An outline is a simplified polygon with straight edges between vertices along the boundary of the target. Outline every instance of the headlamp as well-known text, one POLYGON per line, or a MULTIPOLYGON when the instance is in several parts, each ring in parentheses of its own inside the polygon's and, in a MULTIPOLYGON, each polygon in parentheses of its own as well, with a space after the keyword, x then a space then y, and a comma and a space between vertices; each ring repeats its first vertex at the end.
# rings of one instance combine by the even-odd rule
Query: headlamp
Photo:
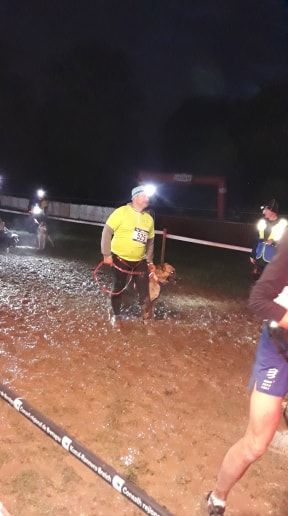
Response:
POLYGON ((156 186, 152 184, 148 184, 144 186, 144 193, 149 197, 153 196, 156 192, 156 186))

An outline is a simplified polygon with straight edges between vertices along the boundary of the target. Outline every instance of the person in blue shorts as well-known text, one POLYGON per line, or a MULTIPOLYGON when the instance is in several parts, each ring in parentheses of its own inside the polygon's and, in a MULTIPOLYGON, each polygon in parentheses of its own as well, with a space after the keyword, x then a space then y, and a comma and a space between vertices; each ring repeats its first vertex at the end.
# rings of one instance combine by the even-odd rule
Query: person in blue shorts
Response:
POLYGON ((224 514, 228 494, 237 481, 242 477, 251 464, 261 457, 267 449, 273 438, 279 423, 282 412, 282 400, 288 392, 288 232, 287 228, 275 255, 272 261, 265 269, 261 277, 256 283, 251 292, 249 303, 250 309, 264 320, 263 329, 258 346, 254 365, 250 381, 251 390, 249 422, 244 436, 231 447, 226 454, 219 471, 214 489, 207 494, 206 501, 207 514, 211 516, 224 514))

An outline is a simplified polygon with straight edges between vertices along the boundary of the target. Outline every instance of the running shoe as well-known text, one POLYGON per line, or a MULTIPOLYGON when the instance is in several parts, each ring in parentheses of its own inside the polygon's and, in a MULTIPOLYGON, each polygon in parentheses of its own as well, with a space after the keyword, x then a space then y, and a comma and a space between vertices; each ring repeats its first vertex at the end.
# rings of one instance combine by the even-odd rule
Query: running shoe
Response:
POLYGON ((211 496, 212 492, 211 490, 206 497, 207 507, 207 514, 210 516, 219 516, 224 515, 225 511, 225 506, 215 504, 211 496))

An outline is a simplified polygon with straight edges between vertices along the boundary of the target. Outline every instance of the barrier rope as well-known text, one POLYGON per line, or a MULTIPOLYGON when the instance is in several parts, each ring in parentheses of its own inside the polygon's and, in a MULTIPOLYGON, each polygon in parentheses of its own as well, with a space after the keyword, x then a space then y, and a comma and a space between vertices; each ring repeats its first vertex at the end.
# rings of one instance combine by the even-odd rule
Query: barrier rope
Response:
MULTIPOLYGON (((188 237, 184 237, 168 233, 167 232, 166 238, 185 242, 192 243, 214 247, 244 252, 251 253, 251 248, 221 243, 203 240, 188 237)), ((70 217, 71 218, 56 216, 49 214, 49 219, 54 220, 52 219, 61 221, 87 225, 98 226, 103 227, 105 223, 100 223, 78 219, 70 217)), ((0 212, 5 212, 19 214, 24 216, 29 214, 21 210, 15 210, 6 208, 0 207, 0 212)), ((155 234, 163 235, 163 230, 155 230, 155 234)))
POLYGON ((22 398, 2 384, 0 384, 0 397, 8 403, 37 427, 77 459, 109 484, 129 501, 135 505, 146 514, 153 516, 174 516, 166 508, 161 506, 143 490, 135 485, 130 481, 117 473, 115 469, 107 464, 73 437, 66 433, 67 432, 35 409, 22 398))
MULTIPOLYGON (((134 275, 135 276, 140 276, 144 274, 144 272, 142 271, 135 271, 135 269, 138 265, 138 263, 134 269, 129 270, 123 269, 117 265, 113 262, 111 265, 106 263, 103 260, 99 262, 99 263, 96 267, 93 272, 93 277, 99 288, 101 290, 106 293, 107 293, 112 296, 116 296, 121 294, 123 291, 127 289, 134 275), (128 277, 127 281, 123 288, 119 291, 115 292, 104 285, 101 284, 98 277, 98 274, 99 270, 105 265, 107 265, 114 268, 127 275, 128 277)), ((127 263, 123 260, 120 260, 124 263, 127 263)))

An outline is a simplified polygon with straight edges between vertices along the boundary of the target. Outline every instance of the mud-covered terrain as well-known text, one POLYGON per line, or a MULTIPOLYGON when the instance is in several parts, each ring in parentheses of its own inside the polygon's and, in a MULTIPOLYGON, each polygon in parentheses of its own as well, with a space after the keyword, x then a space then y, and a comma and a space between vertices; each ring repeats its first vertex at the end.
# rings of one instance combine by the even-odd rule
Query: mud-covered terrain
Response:
MULTIPOLYGON (((19 249, 7 257, 0 254, 0 339, 1 381, 122 474, 138 485, 176 516, 197 516, 202 497, 213 485, 217 469, 225 451, 242 433, 247 422, 248 408, 247 384, 260 326, 246 311, 245 300, 232 291, 225 295, 208 288, 202 290, 184 275, 178 282, 163 289, 157 305, 155 321, 144 326, 138 318, 135 303, 128 319, 121 331, 114 330, 109 323, 109 301, 92 280, 91 263, 33 251, 19 249)), ((143 514, 138 509, 0 399, 0 499, 13 516, 47 515, 104 516, 143 514)), ((287 474, 288 461, 284 449, 271 448, 264 458, 254 465, 235 488, 229 499, 227 515, 288 515, 287 474)))

